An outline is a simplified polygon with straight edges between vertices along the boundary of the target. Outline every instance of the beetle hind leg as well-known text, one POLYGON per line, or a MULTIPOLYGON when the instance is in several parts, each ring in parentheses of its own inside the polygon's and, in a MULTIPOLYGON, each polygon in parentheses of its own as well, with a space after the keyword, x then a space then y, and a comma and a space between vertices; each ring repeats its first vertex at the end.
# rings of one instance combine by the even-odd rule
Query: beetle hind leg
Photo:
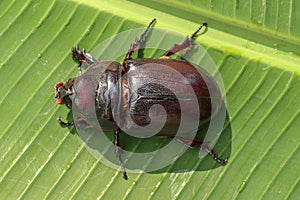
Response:
POLYGON ((202 144, 200 148, 201 150, 207 153, 215 160, 219 163, 222 164, 226 164, 228 160, 227 158, 223 159, 219 158, 216 154, 213 149, 210 149, 207 145, 203 144, 202 144))
POLYGON ((203 151, 207 153, 216 161, 221 164, 226 164, 228 160, 226 157, 226 159, 222 159, 218 157, 214 150, 210 148, 200 140, 198 139, 194 139, 194 140, 178 137, 171 137, 182 143, 186 145, 191 148, 198 148, 203 151))
POLYGON ((204 21, 198 28, 191 36, 186 38, 181 44, 176 44, 171 48, 164 53, 160 58, 169 58, 169 56, 170 56, 177 53, 181 51, 187 51, 192 49, 194 44, 194 40, 196 39, 197 35, 199 32, 204 26, 207 27, 207 23, 205 22, 204 21))

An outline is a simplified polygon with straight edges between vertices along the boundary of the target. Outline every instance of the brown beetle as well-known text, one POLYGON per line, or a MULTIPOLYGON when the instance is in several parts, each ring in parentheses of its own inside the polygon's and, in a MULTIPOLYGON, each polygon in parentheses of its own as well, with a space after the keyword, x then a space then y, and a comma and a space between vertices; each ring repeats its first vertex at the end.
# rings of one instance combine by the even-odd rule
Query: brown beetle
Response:
MULTIPOLYGON (((166 112, 167 116, 164 127, 155 135, 164 137, 173 138, 182 143, 190 147, 198 148, 208 153, 213 159, 222 164, 226 163, 228 159, 221 159, 205 144, 200 140, 191 136, 187 133, 175 134, 178 129, 178 124, 182 123, 181 116, 183 106, 188 116, 186 121, 187 125, 208 119, 213 115, 217 113, 218 109, 212 114, 212 99, 217 99, 221 107, 222 100, 218 86, 213 78, 203 69, 197 68, 192 64, 186 61, 168 58, 170 56, 184 50, 192 49, 194 40, 200 29, 208 24, 202 23, 198 29, 189 37, 188 37, 180 44, 176 44, 166 52, 159 58, 142 58, 132 59, 132 54, 138 50, 148 31, 155 20, 154 18, 139 38, 131 45, 129 50, 122 63, 115 61, 101 61, 96 60, 88 53, 84 50, 80 51, 78 45, 72 49, 72 57, 78 64, 79 76, 60 83, 56 84, 55 89, 55 97, 58 104, 66 105, 71 110, 73 105, 82 113, 89 113, 96 108, 97 118, 101 127, 106 130, 110 129, 114 129, 114 136, 115 152, 123 171, 124 178, 127 179, 125 167, 120 154, 121 149, 119 135, 122 129, 125 133, 133 131, 137 127, 144 127, 151 123, 155 123, 161 121, 160 116, 149 118, 149 109, 154 105, 159 105, 163 106, 166 112), (172 71, 179 73, 184 79, 174 81, 172 71), (88 64, 87 69, 81 73, 81 67, 83 63, 88 64), (176 91, 174 96, 174 91, 168 89, 170 85, 175 85, 176 91), (195 102, 200 110, 195 109, 195 102), (188 92, 191 87, 193 92, 188 92)), ((59 117, 58 122, 61 124, 70 126, 75 124, 72 122, 63 122, 59 117)))

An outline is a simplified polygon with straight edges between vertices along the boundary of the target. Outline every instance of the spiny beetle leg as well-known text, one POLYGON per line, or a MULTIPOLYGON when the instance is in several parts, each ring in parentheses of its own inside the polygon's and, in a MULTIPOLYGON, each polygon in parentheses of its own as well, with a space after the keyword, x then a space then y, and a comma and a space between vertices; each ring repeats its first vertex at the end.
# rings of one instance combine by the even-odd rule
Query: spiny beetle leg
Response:
MULTIPOLYGON (((123 63, 125 62, 124 61, 132 59, 132 54, 139 49, 143 40, 144 40, 147 33, 152 25, 156 20, 155 17, 148 25, 144 32, 140 35, 140 37, 136 39, 134 43, 132 43, 123 61, 123 63)), ((126 67, 124 70, 127 71, 126 67)), ((124 66, 124 64, 122 65, 124 66)))
POLYGON ((200 140, 198 139, 194 139, 192 142, 191 139, 182 138, 180 137, 175 137, 173 136, 171 137, 182 143, 192 148, 198 148, 207 153, 216 161, 221 164, 226 164, 228 160, 229 159, 222 159, 217 156, 213 150, 214 149, 211 149, 205 144, 200 140))
POLYGON ((127 180, 128 178, 124 164, 122 160, 121 153, 121 147, 119 135, 121 131, 121 129, 120 128, 116 128, 114 134, 114 139, 115 149, 115 153, 118 159, 120 165, 122 169, 124 179, 127 180))
POLYGON ((221 164, 226 164, 228 160, 227 158, 223 159, 219 158, 216 154, 213 149, 210 149, 207 145, 203 144, 202 144, 200 148, 201 150, 206 152, 207 153, 216 161, 221 164))
POLYGON ((181 44, 176 44, 171 48, 164 53, 161 57, 162 58, 166 58, 172 55, 181 51, 188 50, 192 49, 193 45, 193 43, 199 32, 204 26, 207 27, 207 23, 205 22, 198 27, 198 28, 191 36, 186 38, 181 44))
POLYGON ((92 55, 86 52, 84 48, 80 52, 79 46, 77 43, 75 47, 72 47, 72 57, 74 61, 78 64, 78 71, 80 76, 82 71, 81 69, 82 63, 92 64, 96 61, 95 60, 92 56, 92 55))
POLYGON ((64 122, 60 117, 56 119, 58 120, 57 121, 60 125, 65 126, 74 126, 75 125, 74 122, 64 122))

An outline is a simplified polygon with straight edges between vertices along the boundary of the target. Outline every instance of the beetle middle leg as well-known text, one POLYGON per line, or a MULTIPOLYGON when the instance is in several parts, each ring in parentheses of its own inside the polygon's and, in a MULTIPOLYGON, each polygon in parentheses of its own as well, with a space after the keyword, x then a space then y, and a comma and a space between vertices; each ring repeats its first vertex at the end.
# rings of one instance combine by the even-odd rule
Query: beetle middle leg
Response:
MULTIPOLYGON (((132 43, 123 61, 124 64, 124 61, 132 59, 132 54, 140 48, 141 44, 150 28, 152 25, 156 20, 155 17, 148 25, 145 31, 141 34, 139 38, 136 39, 134 43, 132 43)), ((126 69, 125 70, 126 72, 126 69)))
POLYGON ((126 181, 128 179, 124 163, 123 162, 121 155, 121 147, 119 135, 121 131, 121 129, 120 128, 116 128, 114 134, 114 139, 115 149, 115 153, 117 156, 119 162, 121 166, 123 172, 123 176, 126 181))
POLYGON ((173 138, 182 143, 186 145, 191 148, 198 148, 203 151, 207 153, 216 161, 221 164, 226 164, 228 160, 229 159, 222 159, 218 157, 214 150, 210 148, 200 140, 196 138, 196 139, 191 140, 191 139, 182 138, 182 137, 171 136, 171 138, 173 138))
POLYGON ((172 55, 181 51, 188 50, 192 49, 193 45, 193 43, 199 32, 204 26, 207 27, 207 23, 205 22, 198 27, 198 28, 191 36, 186 38, 181 44, 176 44, 171 48, 164 53, 161 57, 162 58, 167 58, 172 55))

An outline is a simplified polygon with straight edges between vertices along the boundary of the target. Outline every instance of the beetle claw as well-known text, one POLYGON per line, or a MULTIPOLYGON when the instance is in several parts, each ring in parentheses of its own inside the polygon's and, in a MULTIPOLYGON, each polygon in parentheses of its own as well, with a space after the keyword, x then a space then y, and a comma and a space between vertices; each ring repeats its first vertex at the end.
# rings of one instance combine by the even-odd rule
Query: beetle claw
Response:
POLYGON ((196 40, 194 39, 198 36, 197 35, 202 28, 205 27, 206 27, 205 31, 204 32, 208 31, 206 30, 207 28, 207 24, 208 23, 204 22, 201 24, 200 25, 196 31, 192 34, 190 38, 194 40, 196 40))
POLYGON ((128 177, 126 172, 123 172, 123 178, 126 180, 128 180, 128 177))
POLYGON ((79 48, 79 44, 77 43, 74 48, 73 46, 72 49, 76 52, 80 52, 79 48))

